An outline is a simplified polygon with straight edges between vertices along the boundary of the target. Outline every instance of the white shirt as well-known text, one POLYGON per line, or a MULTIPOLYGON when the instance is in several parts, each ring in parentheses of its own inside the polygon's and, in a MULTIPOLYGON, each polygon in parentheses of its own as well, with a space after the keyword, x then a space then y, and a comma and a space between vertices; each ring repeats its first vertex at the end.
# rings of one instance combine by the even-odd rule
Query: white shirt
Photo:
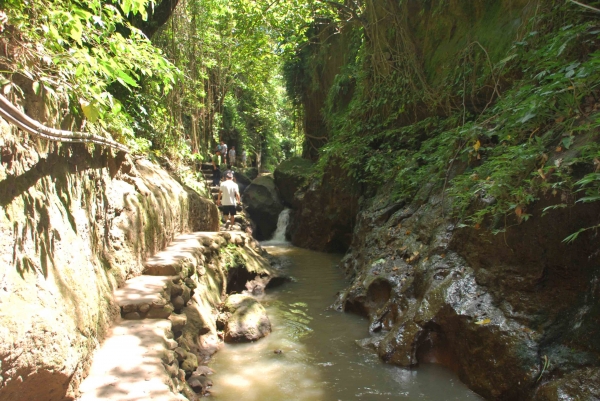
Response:
POLYGON ((230 159, 234 159, 236 155, 236 153, 235 149, 231 149, 229 152, 229 157, 230 159))
POLYGON ((234 181, 229 179, 221 182, 220 190, 222 194, 221 201, 222 206, 236 206, 237 202, 236 201, 236 193, 239 194, 239 188, 237 183, 233 182, 234 181))

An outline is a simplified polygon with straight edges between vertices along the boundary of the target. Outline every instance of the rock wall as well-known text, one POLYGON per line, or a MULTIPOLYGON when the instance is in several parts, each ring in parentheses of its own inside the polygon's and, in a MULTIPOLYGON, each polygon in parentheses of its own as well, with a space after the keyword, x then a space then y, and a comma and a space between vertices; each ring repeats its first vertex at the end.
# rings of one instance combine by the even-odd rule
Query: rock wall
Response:
POLYGON ((301 206, 301 202, 295 196, 298 191, 306 186, 310 179, 313 163, 309 160, 298 157, 294 157, 284 161, 278 166, 274 172, 274 180, 283 203, 286 207, 297 208, 301 206))
MULTIPOLYGON (((455 370, 470 387, 488 399, 519 400, 600 399, 597 379, 600 369, 598 279, 600 275, 596 234, 589 230, 572 245, 561 241, 580 228, 596 224, 600 211, 597 205, 580 205, 543 214, 546 207, 564 202, 572 193, 546 197, 528 209, 531 220, 521 223, 509 217, 495 229, 505 227, 507 232, 494 236, 489 226, 475 230, 459 229, 451 217, 451 201, 439 195, 461 164, 455 155, 445 179, 438 180, 435 192, 428 176, 422 179, 420 193, 393 204, 393 188, 353 188, 354 182, 332 164, 326 169, 322 182, 314 182, 294 196, 299 200, 292 226, 292 238, 295 245, 321 250, 344 250, 352 242, 343 264, 354 281, 337 303, 340 309, 369 316, 372 336, 363 343, 374 348, 385 361, 407 367, 424 362, 439 362, 455 370)), ((491 104, 491 91, 518 84, 518 76, 505 76, 493 85, 474 86, 468 97, 465 92, 449 93, 458 66, 466 66, 464 55, 475 49, 484 56, 482 65, 498 63, 507 56, 507 50, 527 32, 527 20, 542 9, 545 2, 521 0, 465 1, 384 0, 365 2, 363 9, 365 60, 357 69, 373 79, 355 87, 355 69, 342 67, 336 83, 319 91, 329 92, 330 116, 323 117, 322 108, 312 114, 328 120, 323 125, 339 132, 322 134, 335 140, 336 135, 350 141, 363 134, 365 147, 348 156, 359 162, 360 151, 385 153, 386 149, 420 147, 427 132, 414 131, 404 145, 405 136, 393 134, 395 129, 422 122, 431 115, 446 117, 457 106, 476 117, 491 104), (347 108, 354 103, 367 110, 362 122, 351 117, 362 108, 347 108), (380 82, 390 82, 389 91, 370 92, 380 82), (340 122, 349 119, 363 124, 361 129, 340 122), (386 78, 406 74, 406 84, 386 78)), ((322 66, 329 55, 327 46, 306 48, 322 66)), ((377 182, 365 166, 362 183, 377 182)), ((315 134, 312 130, 307 123, 307 138, 315 134)), ((482 77, 473 69, 473 81, 482 77)), ((320 73, 303 68, 309 76, 320 73)), ((398 181, 416 178, 397 176, 398 181)))
POLYGON ((320 251, 337 252, 345 252, 350 245, 360 196, 359 188, 354 186, 344 170, 333 164, 326 172, 321 180, 315 180, 306 187, 302 188, 294 197, 295 209, 291 220, 290 229, 292 243, 297 246, 320 251))
POLYGON ((599 215, 600 209, 595 204, 552 212, 550 216, 542 217, 544 207, 557 202, 551 195, 537 204, 530 220, 520 225, 508 220, 506 233, 494 236, 487 230, 457 229, 442 208, 441 195, 424 191, 420 199, 408 205, 389 203, 385 193, 374 199, 360 212, 351 249, 342 262, 353 279, 352 284, 342 295, 337 305, 340 309, 368 316, 373 337, 366 341, 387 362, 407 367, 426 362, 440 363, 454 369, 468 386, 488 399, 521 400, 598 399, 600 393, 596 378, 600 371, 599 298, 600 259, 595 235, 588 235, 569 245, 561 240, 577 229, 581 222, 599 215))
POLYGON ((143 269, 142 260, 166 246, 177 232, 218 229, 218 213, 215 206, 181 184, 158 166, 146 160, 134 159, 102 149, 92 149, 82 145, 61 145, 38 140, 13 131, 4 121, 0 120, 1 163, 0 168, 0 256, 3 268, 0 274, 0 399, 15 400, 54 400, 73 399, 74 392, 89 366, 92 353, 119 312, 112 297, 113 290, 130 277, 139 275, 143 269))

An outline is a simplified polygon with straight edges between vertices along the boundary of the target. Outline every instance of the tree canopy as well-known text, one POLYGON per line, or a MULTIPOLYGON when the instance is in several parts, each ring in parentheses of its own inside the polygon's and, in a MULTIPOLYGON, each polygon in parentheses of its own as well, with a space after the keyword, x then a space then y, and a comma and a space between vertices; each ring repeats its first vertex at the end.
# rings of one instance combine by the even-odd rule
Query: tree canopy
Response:
POLYGON ((451 198, 464 224, 479 225, 489 218, 497 222, 514 213, 519 223, 528 219, 527 207, 545 193, 566 193, 555 207, 599 200, 598 139, 586 135, 597 131, 598 65, 599 60, 597 2, 552 1, 475 3, 423 2, 408 0, 91 0, 4 0, 0 8, 1 90, 17 102, 38 96, 46 101, 46 119, 54 125, 113 137, 139 153, 151 152, 177 159, 204 159, 221 137, 229 144, 248 151, 269 168, 303 148, 304 155, 318 160, 321 171, 329 164, 337 163, 369 193, 392 181, 391 199, 411 199, 427 181, 451 198), (558 153, 574 146, 580 150, 566 162, 558 153), (515 13, 520 13, 517 21, 496 22, 515 13))

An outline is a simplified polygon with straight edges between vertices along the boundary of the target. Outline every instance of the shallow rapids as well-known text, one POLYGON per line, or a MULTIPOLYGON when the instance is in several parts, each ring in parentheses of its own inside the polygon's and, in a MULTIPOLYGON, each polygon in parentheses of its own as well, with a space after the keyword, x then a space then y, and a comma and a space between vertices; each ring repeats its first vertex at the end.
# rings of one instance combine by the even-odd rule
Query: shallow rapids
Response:
POLYGON ((271 254, 279 256, 293 281, 271 290, 260 300, 267 310, 273 327, 271 335, 255 343, 234 345, 228 344, 213 357, 210 366, 217 372, 211 378, 214 384, 211 392, 216 400, 231 401, 267 401, 306 400, 316 401, 359 400, 480 400, 478 396, 465 387, 452 372, 435 365, 425 365, 413 370, 403 369, 382 363, 374 352, 358 346, 355 341, 369 336, 367 320, 361 317, 327 309, 333 303, 335 294, 347 284, 340 269, 336 267, 340 256, 313 252, 288 246, 266 246, 271 254))

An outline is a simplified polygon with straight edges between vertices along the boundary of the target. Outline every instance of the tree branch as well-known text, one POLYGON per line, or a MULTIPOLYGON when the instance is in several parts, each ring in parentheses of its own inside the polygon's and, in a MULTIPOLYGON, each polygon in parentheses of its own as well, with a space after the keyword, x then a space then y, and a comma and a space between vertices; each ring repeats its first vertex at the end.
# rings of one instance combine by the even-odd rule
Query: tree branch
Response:
POLYGON ((149 39, 157 32, 159 28, 167 22, 172 15, 179 1, 180 0, 162 0, 159 4, 154 7, 154 9, 148 8, 148 21, 136 20, 134 25, 141 30, 149 39))
POLYGON ((593 7, 575 0, 567 0, 570 1, 570 2, 580 6, 586 8, 595 12, 600 13, 600 9, 593 7))
POLYGON ((335 7, 339 10, 342 10, 347 12, 351 14, 352 17, 361 22, 364 24, 365 22, 362 17, 362 16, 357 13, 356 10, 344 4, 329 0, 325 0, 325 4, 326 3, 335 7))

